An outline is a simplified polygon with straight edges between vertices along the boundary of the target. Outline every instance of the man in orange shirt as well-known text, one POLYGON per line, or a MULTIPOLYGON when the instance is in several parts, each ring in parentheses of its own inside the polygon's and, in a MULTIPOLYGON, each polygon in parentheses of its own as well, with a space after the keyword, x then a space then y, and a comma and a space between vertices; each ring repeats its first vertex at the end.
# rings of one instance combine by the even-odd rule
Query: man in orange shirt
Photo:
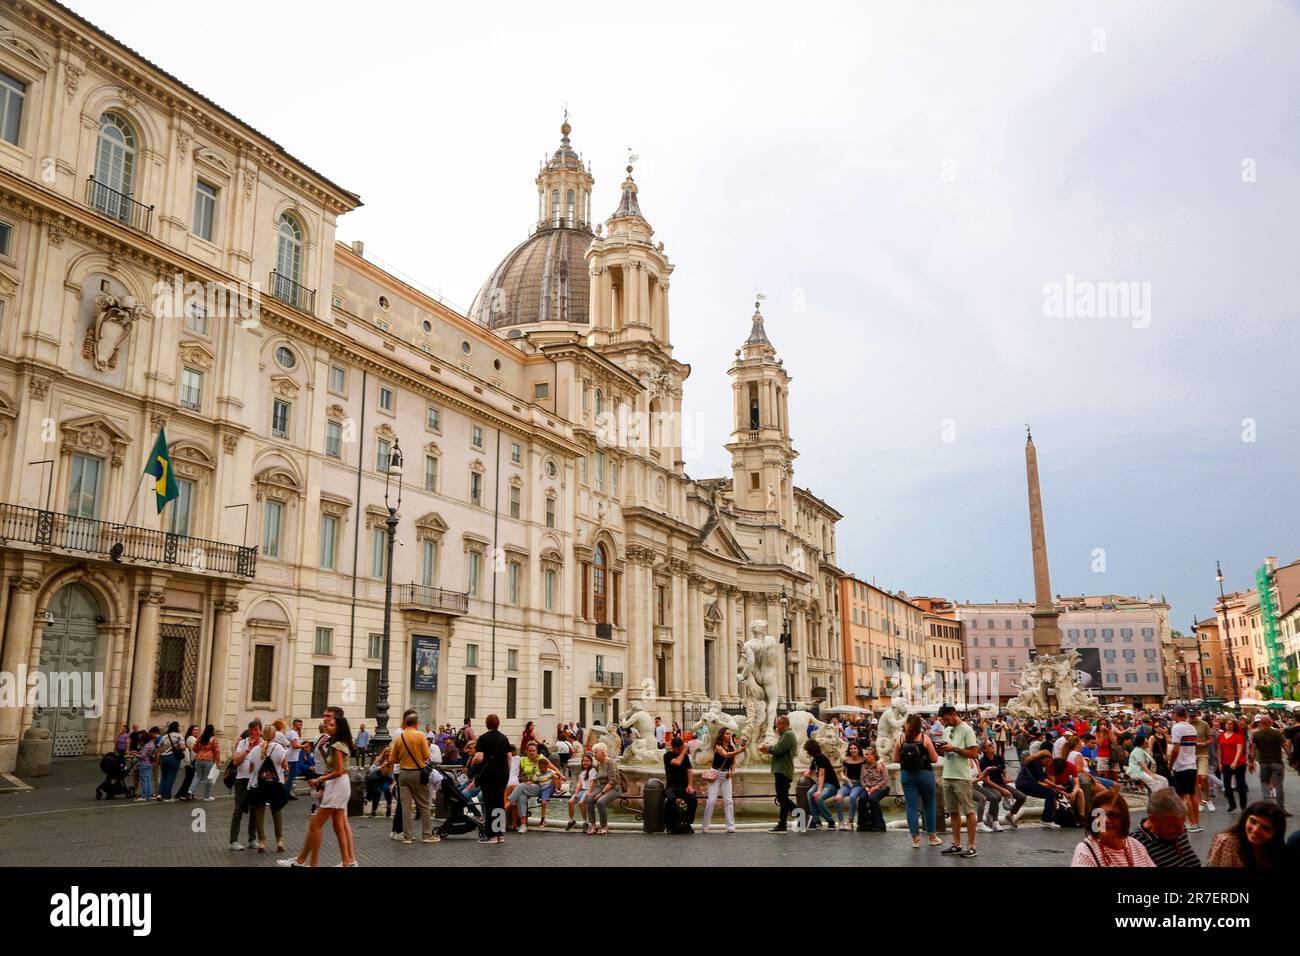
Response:
POLYGON ((391 757, 394 767, 399 769, 397 781, 403 814, 403 844, 413 844, 412 823, 416 806, 421 812, 424 843, 440 843, 440 838, 433 833, 433 818, 428 786, 422 781, 420 772, 430 761, 431 756, 426 736, 418 729, 419 715, 413 711, 406 714, 402 731, 393 742, 391 749, 391 757))

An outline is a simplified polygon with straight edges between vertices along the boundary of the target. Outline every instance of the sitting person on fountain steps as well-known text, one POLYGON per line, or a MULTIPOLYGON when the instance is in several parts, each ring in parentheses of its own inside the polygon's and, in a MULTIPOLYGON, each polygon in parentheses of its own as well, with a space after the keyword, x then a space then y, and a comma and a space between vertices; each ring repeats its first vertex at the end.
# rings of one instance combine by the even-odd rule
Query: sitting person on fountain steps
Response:
POLYGON ((665 793, 665 830, 670 833, 692 833, 698 802, 693 785, 693 772, 683 740, 680 736, 673 736, 663 757, 666 778, 665 793))

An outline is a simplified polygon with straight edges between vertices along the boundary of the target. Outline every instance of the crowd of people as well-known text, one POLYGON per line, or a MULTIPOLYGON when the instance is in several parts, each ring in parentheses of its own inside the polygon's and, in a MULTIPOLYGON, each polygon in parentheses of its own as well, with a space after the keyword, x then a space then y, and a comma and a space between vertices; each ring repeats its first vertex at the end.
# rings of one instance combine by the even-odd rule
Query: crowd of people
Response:
MULTIPOLYGON (((1276 728, 1266 712, 1249 721, 1235 714, 1198 713, 1182 706, 1166 712, 1022 720, 1003 715, 966 717, 945 706, 932 718, 912 713, 883 760, 874 719, 831 721, 842 746, 828 753, 810 731, 801 742, 784 716, 776 719, 776 740, 761 746, 773 778, 778 816, 773 832, 790 832, 792 814, 802 809, 809 830, 886 830, 885 799, 901 797, 913 848, 928 844, 960 859, 977 856, 977 835, 1019 828, 1031 797, 1042 801, 1041 822, 1046 828, 1080 827, 1087 831, 1071 859, 1074 866, 1202 866, 1189 840, 1221 800, 1237 817, 1215 837, 1206 862, 1210 866, 1276 866, 1300 856, 1300 833, 1286 834, 1285 764, 1300 768, 1300 714, 1276 728), (1146 816, 1134 827, 1126 795, 1147 801, 1146 816), (949 843, 939 838, 937 818, 940 801, 948 817, 949 843), (808 760, 799 782, 794 759, 801 750, 808 760), (898 766, 897 791, 891 790, 890 762, 898 766), (789 794, 804 793, 802 808, 789 794)), ((316 865, 324 824, 332 823, 344 867, 357 865, 347 810, 352 791, 349 768, 364 768, 364 794, 372 818, 383 801, 395 841, 425 843, 438 843, 446 833, 478 831, 480 843, 501 844, 508 833, 557 825, 592 836, 608 835, 610 809, 625 799, 617 762, 635 736, 622 732, 617 754, 578 725, 561 724, 549 742, 528 722, 517 744, 500 732, 497 715, 488 715, 486 732, 478 735, 470 722, 420 727, 418 713, 408 710, 392 743, 372 755, 364 723, 354 737, 340 707, 330 707, 311 736, 299 720, 251 721, 226 757, 213 727, 122 728, 105 773, 138 801, 213 800, 214 786, 224 783, 235 797, 228 840, 231 850, 249 847, 265 853, 268 807, 277 850, 284 851, 282 812, 302 778, 312 798, 311 825, 299 855, 279 861, 286 866, 316 865), (434 823, 438 796, 459 825, 434 823), (559 799, 558 820, 548 806, 559 799)), ((702 832, 710 831, 720 802, 725 833, 736 833, 733 779, 750 745, 724 729, 702 760, 692 732, 655 720, 655 744, 663 751, 665 831, 693 833, 703 795, 702 832)))

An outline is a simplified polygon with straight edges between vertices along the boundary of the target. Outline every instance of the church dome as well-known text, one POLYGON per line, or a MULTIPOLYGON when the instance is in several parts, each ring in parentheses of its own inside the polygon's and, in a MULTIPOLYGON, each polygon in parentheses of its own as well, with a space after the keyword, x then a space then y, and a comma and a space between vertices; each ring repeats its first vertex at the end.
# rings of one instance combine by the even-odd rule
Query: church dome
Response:
POLYGON ((560 145, 543 164, 536 178, 538 193, 537 218, 530 237, 513 249, 492 272, 475 297, 468 316, 490 330, 548 322, 588 325, 590 278, 585 255, 592 242, 591 219, 591 190, 594 180, 579 154, 574 151, 569 140, 571 129, 566 114, 560 145))
POLYGON ((510 252, 495 269, 476 295, 468 316, 487 328, 496 329, 539 322, 588 323, 590 278, 584 257, 593 237, 586 228, 561 226, 540 229, 510 252))

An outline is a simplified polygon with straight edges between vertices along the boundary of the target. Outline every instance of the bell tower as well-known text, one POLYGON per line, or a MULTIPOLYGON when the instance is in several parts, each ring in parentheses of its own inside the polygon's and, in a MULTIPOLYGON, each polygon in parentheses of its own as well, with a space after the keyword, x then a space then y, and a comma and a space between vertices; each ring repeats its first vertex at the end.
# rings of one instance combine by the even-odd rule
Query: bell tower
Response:
POLYGON ((750 334, 736 354, 736 359, 728 373, 732 380, 734 404, 734 425, 730 443, 725 446, 732 456, 733 476, 733 497, 736 508, 768 513, 776 523, 792 528, 794 516, 793 493, 793 461, 798 456, 791 443, 788 413, 788 395, 790 378, 766 333, 759 305, 756 301, 750 334))
POLYGON ((537 230, 550 228, 591 229, 591 194, 594 178, 570 144, 569 134, 571 130, 566 111, 565 119, 561 127, 561 143, 549 160, 543 164, 536 179, 538 191, 538 207, 537 230))

